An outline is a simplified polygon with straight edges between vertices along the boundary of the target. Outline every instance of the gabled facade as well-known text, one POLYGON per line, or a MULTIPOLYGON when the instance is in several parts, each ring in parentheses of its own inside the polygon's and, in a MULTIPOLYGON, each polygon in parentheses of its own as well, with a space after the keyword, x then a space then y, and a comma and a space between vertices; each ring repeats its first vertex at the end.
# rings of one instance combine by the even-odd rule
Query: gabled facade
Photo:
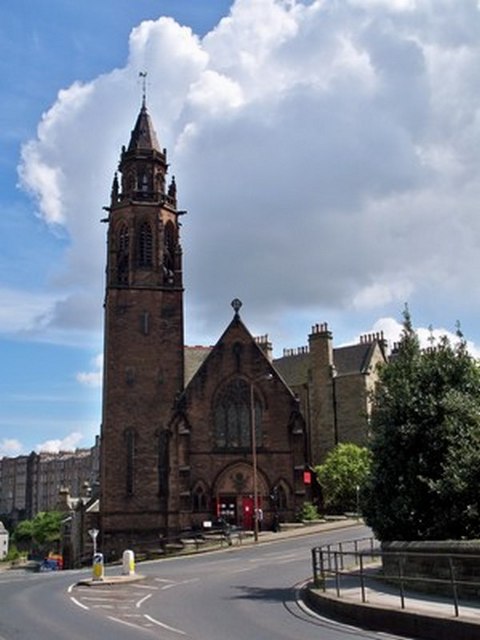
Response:
POLYGON ((305 461, 305 426, 296 397, 280 376, 258 343, 251 335, 236 310, 233 320, 190 381, 179 401, 179 410, 174 423, 179 440, 178 457, 179 487, 179 509, 183 515, 183 524, 197 525, 215 516, 248 529, 253 528, 254 500, 254 473, 257 472, 258 507, 263 513, 265 526, 271 526, 277 517, 291 521, 307 497, 303 476, 305 461), (254 467, 252 440, 256 445, 256 471, 254 467), (255 434, 252 434, 252 421, 255 425, 255 434))

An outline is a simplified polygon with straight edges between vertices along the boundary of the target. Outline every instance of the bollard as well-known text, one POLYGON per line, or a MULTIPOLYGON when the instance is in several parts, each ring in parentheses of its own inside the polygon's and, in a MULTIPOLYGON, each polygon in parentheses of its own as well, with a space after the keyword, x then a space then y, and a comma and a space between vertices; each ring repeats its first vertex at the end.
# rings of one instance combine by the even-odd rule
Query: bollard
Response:
POLYGON ((103 580, 104 576, 104 558, 102 553, 95 553, 93 557, 93 563, 92 567, 93 571, 93 580, 103 580))
POLYGON ((122 575, 135 575, 135 558, 133 550, 126 550, 123 552, 122 561, 123 565, 122 566, 122 575))

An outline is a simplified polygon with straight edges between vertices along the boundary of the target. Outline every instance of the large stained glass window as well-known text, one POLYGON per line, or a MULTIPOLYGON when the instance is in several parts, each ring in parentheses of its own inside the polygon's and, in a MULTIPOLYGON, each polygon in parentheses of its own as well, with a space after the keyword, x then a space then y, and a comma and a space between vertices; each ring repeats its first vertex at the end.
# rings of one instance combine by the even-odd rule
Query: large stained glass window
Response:
MULTIPOLYGON (((216 399, 214 410, 215 436, 215 444, 217 448, 230 449, 251 449, 251 431, 250 404, 251 400, 250 384, 239 377, 225 385, 216 399)), ((253 400, 257 447, 261 446, 261 440, 262 436, 261 427, 262 409, 261 404, 257 396, 253 393, 253 400)))

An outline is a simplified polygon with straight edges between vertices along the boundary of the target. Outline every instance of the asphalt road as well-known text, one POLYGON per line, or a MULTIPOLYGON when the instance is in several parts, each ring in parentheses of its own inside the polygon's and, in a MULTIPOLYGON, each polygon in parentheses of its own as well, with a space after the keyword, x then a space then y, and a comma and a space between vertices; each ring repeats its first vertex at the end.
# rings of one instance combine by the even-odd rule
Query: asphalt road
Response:
MULTIPOLYGON (((142 582, 97 587, 77 586, 77 582, 84 574, 73 572, 28 575, 21 572, 5 572, 0 575, 0 640, 97 640, 151 638, 167 640, 380 640, 390 636, 356 629, 329 621, 317 616, 304 607, 299 598, 300 586, 311 576, 310 549, 315 545, 365 536, 367 531, 363 526, 311 536, 304 536, 272 543, 229 548, 219 552, 140 564, 136 570, 146 577, 142 582)), ((107 567, 107 575, 119 572, 107 567)))

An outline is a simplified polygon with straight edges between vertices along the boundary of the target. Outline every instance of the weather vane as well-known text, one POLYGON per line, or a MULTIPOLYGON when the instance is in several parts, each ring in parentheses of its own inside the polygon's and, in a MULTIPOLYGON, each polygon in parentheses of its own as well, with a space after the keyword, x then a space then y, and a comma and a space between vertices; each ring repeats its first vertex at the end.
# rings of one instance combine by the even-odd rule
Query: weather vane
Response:
POLYGON ((142 78, 142 101, 144 107, 146 103, 146 82, 147 72, 145 71, 143 72, 139 72, 139 77, 142 78))

